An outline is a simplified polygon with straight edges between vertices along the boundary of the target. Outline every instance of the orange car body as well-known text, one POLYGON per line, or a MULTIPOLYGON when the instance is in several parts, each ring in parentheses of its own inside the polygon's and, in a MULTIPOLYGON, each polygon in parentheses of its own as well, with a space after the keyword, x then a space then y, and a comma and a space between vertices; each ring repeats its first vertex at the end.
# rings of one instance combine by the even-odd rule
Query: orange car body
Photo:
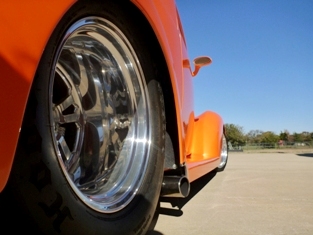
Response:
MULTIPOLYGON (((75 1, 71 0, 55 0, 47 2, 43 1, 30 0, 17 2, 11 1, 3 2, 0 11, 1 20, 0 25, 1 34, 0 43, 0 106, 1 110, 0 121, 0 193, 8 181, 16 150, 20 131, 29 94, 38 64, 51 34, 62 17, 75 1)), ((176 122, 171 125, 177 125, 177 139, 179 156, 175 156, 180 164, 187 166, 187 175, 190 181, 194 180, 216 168, 220 162, 221 143, 223 132, 223 122, 221 117, 213 112, 206 112, 195 118, 194 110, 191 68, 183 65, 183 61, 188 59, 185 40, 178 14, 172 14, 177 12, 175 1, 147 0, 131 0, 144 15, 155 33, 165 58, 171 81, 176 111, 176 122)))

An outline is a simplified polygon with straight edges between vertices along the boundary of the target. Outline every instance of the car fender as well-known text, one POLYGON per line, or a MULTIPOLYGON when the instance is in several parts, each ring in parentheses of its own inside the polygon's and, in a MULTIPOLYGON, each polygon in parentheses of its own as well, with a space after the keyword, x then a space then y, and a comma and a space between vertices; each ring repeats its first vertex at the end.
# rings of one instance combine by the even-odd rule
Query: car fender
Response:
POLYGON ((0 82, 1 91, 0 96, 0 105, 2 113, 0 116, 0 149, 1 153, 0 160, 0 193, 7 181, 11 168, 18 140, 21 125, 30 89, 37 67, 46 44, 55 26, 70 6, 75 2, 74 0, 54 1, 42 1, 30 0, 28 1, 19 1, 18 4, 14 1, 5 1, 1 3, 0 14, 0 30, 1 34, 0 41, 0 67, 1 69, 0 82))
POLYGON ((183 68, 183 61, 188 60, 188 56, 183 31, 178 13, 175 5, 175 1, 171 0, 166 1, 156 0, 131 0, 141 11, 149 22, 159 42, 166 61, 171 81, 176 111, 176 123, 178 128, 179 156, 179 160, 180 164, 184 164, 186 160, 186 135, 190 118, 193 114, 194 103, 193 102, 193 92, 192 79, 189 68, 183 68), (169 14, 172 12, 177 12, 177 14, 169 14))
POLYGON ((189 180, 193 181, 201 176, 217 167, 220 162, 220 157, 222 145, 222 138, 224 129, 223 126, 223 121, 221 117, 216 113, 211 111, 207 111, 202 114, 194 119, 193 128, 187 133, 193 136, 190 137, 191 141, 188 149, 187 160, 187 167, 189 175, 189 180))

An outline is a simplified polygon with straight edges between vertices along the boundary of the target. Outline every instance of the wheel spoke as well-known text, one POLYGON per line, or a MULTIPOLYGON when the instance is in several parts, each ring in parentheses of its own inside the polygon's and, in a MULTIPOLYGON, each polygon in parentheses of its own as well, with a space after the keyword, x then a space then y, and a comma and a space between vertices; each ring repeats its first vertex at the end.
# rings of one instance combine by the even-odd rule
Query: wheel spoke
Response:
POLYGON ((58 141, 60 151, 62 155, 62 158, 67 161, 69 160, 71 156, 71 152, 67 145, 66 141, 65 141, 64 137, 61 137, 58 141))
POLYGON ((55 116, 54 114, 55 121, 61 124, 70 123, 75 123, 75 122, 79 123, 81 112, 81 111, 77 105, 73 104, 73 97, 71 96, 69 96, 64 102, 60 104, 55 106, 54 108, 55 116), (74 110, 70 111, 73 113, 67 114, 62 114, 70 107, 74 110))

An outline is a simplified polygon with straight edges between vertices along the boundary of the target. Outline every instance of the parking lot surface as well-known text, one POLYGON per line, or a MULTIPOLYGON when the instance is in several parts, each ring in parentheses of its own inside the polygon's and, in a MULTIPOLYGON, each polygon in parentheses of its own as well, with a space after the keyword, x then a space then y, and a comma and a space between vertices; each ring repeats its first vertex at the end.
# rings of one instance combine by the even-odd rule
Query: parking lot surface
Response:
POLYGON ((185 199, 162 199, 159 218, 155 228, 149 235, 231 235, 250 235, 257 234, 261 235, 294 234, 313 235, 313 152, 309 152, 293 153, 286 152, 278 153, 230 153, 228 164, 224 172, 216 173, 210 173, 191 184, 191 192, 189 197, 185 199))

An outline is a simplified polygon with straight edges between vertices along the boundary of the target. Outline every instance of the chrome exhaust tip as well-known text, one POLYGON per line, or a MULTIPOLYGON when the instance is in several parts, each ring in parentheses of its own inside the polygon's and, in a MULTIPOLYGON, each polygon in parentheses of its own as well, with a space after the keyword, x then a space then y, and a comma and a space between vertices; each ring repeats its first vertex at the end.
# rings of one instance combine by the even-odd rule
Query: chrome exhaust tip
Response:
POLYGON ((188 196, 190 191, 190 184, 188 180, 185 176, 164 176, 162 184, 161 195, 163 197, 179 197, 184 198, 188 196))

